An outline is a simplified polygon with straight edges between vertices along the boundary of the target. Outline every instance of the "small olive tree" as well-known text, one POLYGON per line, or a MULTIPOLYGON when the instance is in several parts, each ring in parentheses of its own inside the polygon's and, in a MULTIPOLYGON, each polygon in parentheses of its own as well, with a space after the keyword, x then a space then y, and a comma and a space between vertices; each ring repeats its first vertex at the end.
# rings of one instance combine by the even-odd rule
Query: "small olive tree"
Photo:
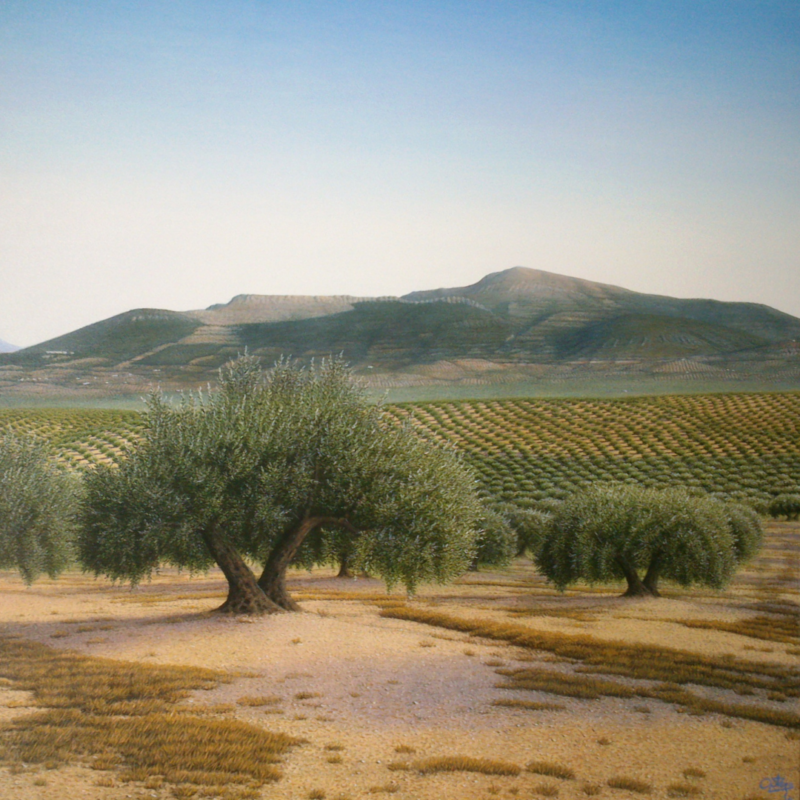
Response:
POLYGON ((770 503, 768 509, 770 516, 776 519, 785 516, 787 520, 797 520, 800 515, 800 494, 785 493, 776 496, 770 503))
POLYGON ((592 487, 568 497, 555 513, 536 559, 539 569, 561 590, 578 580, 597 582, 625 579, 628 585, 624 596, 659 596, 658 581, 663 577, 684 586, 698 584, 722 589, 729 581, 738 565, 754 555, 761 543, 762 532, 759 517, 748 508, 694 495, 682 488, 658 490, 629 485, 611 484, 592 487))
POLYGON ((485 506, 479 518, 477 526, 478 530, 477 545, 470 569, 474 571, 482 567, 500 567, 508 565, 516 554, 516 534, 504 515, 500 513, 495 509, 485 506))
POLYGON ((512 503, 505 503, 494 508, 503 516, 515 537, 515 556, 522 556, 526 554, 533 556, 541 546, 552 519, 552 513, 534 508, 523 508, 512 503))
POLYGON ((409 429, 388 424, 378 406, 369 404, 342 361, 333 359, 306 370, 285 361, 266 373, 252 356, 241 357, 222 370, 219 390, 206 397, 190 397, 173 407, 158 394, 150 396, 142 439, 118 468, 101 466, 87 476, 79 548, 84 565, 96 573, 137 583, 165 562, 203 571, 216 562, 228 580, 228 597, 221 610, 237 613, 267 613, 298 608, 286 590, 286 569, 299 558, 304 563, 324 561, 344 546, 354 565, 384 578, 389 586, 400 581, 411 593, 420 581, 446 581, 463 572, 472 559, 480 509, 474 476, 453 453, 428 446, 409 429), (309 539, 335 530, 337 539, 324 546, 309 539), (261 566, 257 579, 249 564, 261 566))
POLYGON ((58 468, 44 444, 34 439, 8 433, 0 436, 0 569, 17 569, 26 583, 30 583, 43 572, 53 578, 66 567, 70 560, 72 539, 74 531, 78 481, 58 468))

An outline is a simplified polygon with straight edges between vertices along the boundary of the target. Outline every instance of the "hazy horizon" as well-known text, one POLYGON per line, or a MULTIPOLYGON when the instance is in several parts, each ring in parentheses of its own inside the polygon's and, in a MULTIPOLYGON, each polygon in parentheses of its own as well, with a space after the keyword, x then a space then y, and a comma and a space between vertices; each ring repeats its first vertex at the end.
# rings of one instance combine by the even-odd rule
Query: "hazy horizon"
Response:
POLYGON ((487 274, 520 265, 654 294, 762 303, 800 317, 800 6, 780 0, 657 3, 561 0, 520 2, 299 2, 291 3, 124 0, 72 5, 58 0, 5 0, 0 15, 0 339, 25 347, 139 306, 187 310, 227 302, 237 294, 391 295, 472 284, 487 274))

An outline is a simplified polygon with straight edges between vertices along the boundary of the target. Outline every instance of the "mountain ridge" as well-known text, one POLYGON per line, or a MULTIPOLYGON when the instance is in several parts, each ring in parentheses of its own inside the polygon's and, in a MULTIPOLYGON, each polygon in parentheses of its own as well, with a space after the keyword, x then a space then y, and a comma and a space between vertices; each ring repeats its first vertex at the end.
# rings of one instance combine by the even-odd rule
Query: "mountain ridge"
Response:
POLYGON ((640 293, 620 287, 522 267, 491 273, 469 286, 417 291, 398 297, 379 297, 241 294, 206 309, 181 312, 162 309, 134 309, 0 358, 0 392, 9 387, 2 380, 21 369, 17 382, 118 385, 121 372, 134 383, 157 381, 177 387, 215 380, 217 368, 245 349, 268 362, 285 354, 304 360, 340 353, 363 375, 391 380, 451 380, 443 375, 462 375, 452 380, 494 380, 501 372, 504 376, 602 368, 612 372, 634 368, 652 374, 691 369, 702 361, 709 362, 697 371, 729 375, 778 373, 800 381, 797 342, 800 338, 800 319, 761 304, 700 299, 683 299, 640 293))

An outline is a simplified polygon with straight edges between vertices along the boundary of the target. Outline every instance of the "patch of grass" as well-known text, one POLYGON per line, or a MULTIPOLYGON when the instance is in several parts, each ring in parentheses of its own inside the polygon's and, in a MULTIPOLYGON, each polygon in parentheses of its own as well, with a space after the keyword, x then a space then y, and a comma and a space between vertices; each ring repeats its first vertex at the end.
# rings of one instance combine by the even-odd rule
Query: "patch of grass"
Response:
POLYGON ((648 794, 652 792, 652 785, 643 781, 628 777, 620 776, 616 776, 611 778, 607 781, 607 785, 611 788, 615 788, 642 794, 648 794))
POLYGON ((687 628, 714 630, 733 633, 738 635, 770 641, 797 645, 800 639, 800 632, 798 622, 799 609, 795 609, 794 616, 760 615, 746 619, 729 622, 714 620, 674 620, 687 628))
POLYGON ((701 779, 706 777, 706 773, 701 769, 693 767, 690 767, 683 770, 683 776, 688 779, 690 778, 701 779))
POLYGON ((588 796, 597 796, 602 792, 601 787, 595 784, 586 783, 581 788, 582 793, 588 796))
POLYGON ((533 711, 548 710, 564 710, 566 706, 555 703, 539 702, 514 699, 498 699, 493 701, 493 705, 503 707, 520 708, 533 711))
POLYGON ((327 763, 334 764, 342 764, 343 760, 342 756, 338 754, 333 754, 326 758, 327 763))
POLYGON ((538 691, 583 699, 596 699, 602 696, 614 696, 627 698, 636 696, 636 690, 614 681, 608 681, 570 673, 564 673, 546 669, 521 668, 496 670, 499 674, 509 677, 510 681, 496 684, 497 688, 517 690, 538 691))
POLYGON ((416 754, 416 748, 406 745, 397 745, 394 749, 395 752, 399 754, 416 754))
POLYGON ((282 702, 282 698, 276 695, 262 695, 260 696, 245 696, 239 697, 236 701, 238 705, 250 707, 260 707, 276 705, 282 702))
POLYGON ((525 649, 550 651, 558 656, 584 664, 575 669, 583 675, 530 668, 511 670, 502 669, 497 672, 511 679, 499 688, 535 690, 587 699, 605 696, 651 698, 686 707, 689 713, 700 714, 709 712, 792 728, 800 728, 800 715, 754 705, 740 705, 707 699, 682 688, 680 684, 694 683, 729 690, 746 690, 779 691, 788 697, 800 697, 800 676, 793 668, 775 664, 761 664, 738 660, 732 656, 713 657, 650 645, 632 645, 622 642, 606 642, 587 635, 572 635, 535 630, 516 624, 483 619, 466 619, 431 610, 412 607, 405 605, 382 610, 381 615, 456 630, 489 639, 506 641, 525 649), (585 673, 599 673, 650 682, 661 681, 658 685, 633 688, 615 681, 588 678, 585 673))
POLYGON ((315 692, 306 691, 302 691, 295 694, 294 698, 301 701, 304 700, 317 698, 322 697, 322 694, 315 692))
POLYGON ((309 791, 307 795, 308 800, 325 800, 326 794, 324 790, 320 789, 314 789, 309 791))
POLYGON ((371 794, 377 794, 384 793, 391 794, 400 791, 400 786, 396 784, 391 783, 371 787, 367 790, 371 794))
POLYGON ((670 797, 689 797, 701 794, 701 790, 696 786, 683 782, 685 783, 673 783, 667 786, 667 795, 670 797))
POLYGON ((522 770, 519 766, 509 762, 463 756, 448 756, 444 757, 433 757, 412 762, 394 762, 388 765, 388 769, 399 770, 410 770, 425 774, 430 774, 442 772, 471 772, 492 775, 519 775, 522 770))
POLYGON ((77 763, 102 769, 127 767, 120 779, 141 782, 156 774, 172 785, 262 784, 280 778, 276 763, 298 740, 283 734, 274 734, 236 720, 210 718, 184 711, 178 704, 191 690, 212 688, 220 682, 230 680, 230 676, 204 669, 136 664, 96 658, 51 649, 36 642, 0 637, 0 674, 32 694, 41 711, 10 722, 1 744, 0 757, 7 763, 77 763))
POLYGON ((559 789, 557 785, 551 784, 538 784, 531 789, 536 796, 547 797, 557 797, 559 793, 559 789))
POLYGON ((553 777, 564 780, 569 780, 574 779, 575 775, 574 771, 570 768, 553 762, 539 761, 532 761, 526 765, 527 771, 537 774, 553 777))

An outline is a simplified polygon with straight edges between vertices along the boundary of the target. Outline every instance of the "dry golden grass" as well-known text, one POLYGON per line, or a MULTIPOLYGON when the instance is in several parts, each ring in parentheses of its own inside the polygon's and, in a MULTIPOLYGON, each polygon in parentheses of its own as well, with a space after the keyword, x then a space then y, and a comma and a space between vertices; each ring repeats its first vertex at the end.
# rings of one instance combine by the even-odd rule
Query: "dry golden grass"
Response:
POLYGON ((508 775, 515 776, 520 774, 521 769, 518 765, 502 761, 462 756, 447 756, 443 757, 433 757, 410 762, 392 762, 387 767, 392 770, 404 770, 415 771, 421 774, 430 774, 442 772, 471 772, 492 775, 508 775))
POLYGON ((553 703, 531 701, 515 699, 497 699, 493 701, 493 705, 502 707, 519 708, 534 711, 557 710, 565 710, 565 706, 561 704, 553 703))
POLYGON ((276 765, 282 754, 299 741, 283 734, 274 734, 232 719, 213 719, 179 710, 179 703, 191 690, 212 688, 229 676, 204 669, 133 664, 56 651, 38 643, 0 636, 0 674, 31 693, 42 711, 15 720, 9 725, 0 750, 0 758, 7 763, 57 764, 79 762, 100 770, 119 769, 121 780, 143 782, 158 777, 174 785, 262 784, 281 777, 276 765))
POLYGON ((724 631, 753 638, 795 645, 800 644, 800 608, 795 610, 793 615, 777 616, 760 615, 746 619, 733 622, 726 622, 715 620, 675 620, 681 624, 690 628, 724 631))
POLYGON ((652 792, 652 787, 649 783, 632 778, 623 776, 616 776, 611 778, 607 781, 607 785, 611 788, 615 788, 637 793, 648 794, 652 792))
POLYGON ((800 675, 797 670, 776 664, 756 663, 737 659, 731 656, 713 657, 676 649, 601 640, 588 635, 574 635, 535 630, 522 625, 485 619, 469 619, 427 609, 399 605, 381 610, 381 616, 407 620, 459 631, 483 638, 507 642, 526 649, 550 651, 560 658, 583 663, 570 673, 530 668, 496 670, 509 679, 498 688, 541 691, 584 699, 594 699, 603 696, 652 698, 686 707, 692 714, 710 712, 793 728, 800 728, 800 715, 757 705, 743 705, 706 699, 684 688, 681 684, 696 684, 743 693, 748 691, 778 692, 787 697, 800 697, 800 675), (577 673, 596 673, 649 682, 644 686, 634 687, 577 673))
POLYGON ((669 797, 689 797, 698 795, 702 793, 698 787, 684 782, 680 783, 673 783, 667 786, 667 793, 669 797))
POLYGON ((564 780, 569 780, 574 779, 575 775, 574 770, 566 766, 551 762, 541 761, 532 761, 526 765, 527 771, 537 774, 553 777, 564 780))
POLYGON ((693 767, 683 769, 683 776, 688 779, 690 778, 701 779, 706 777, 706 774, 704 770, 693 767))
POLYGON ((261 696, 243 696, 237 699, 237 704, 242 706, 253 707, 259 707, 276 705, 282 702, 282 698, 276 695, 263 695, 261 696))

